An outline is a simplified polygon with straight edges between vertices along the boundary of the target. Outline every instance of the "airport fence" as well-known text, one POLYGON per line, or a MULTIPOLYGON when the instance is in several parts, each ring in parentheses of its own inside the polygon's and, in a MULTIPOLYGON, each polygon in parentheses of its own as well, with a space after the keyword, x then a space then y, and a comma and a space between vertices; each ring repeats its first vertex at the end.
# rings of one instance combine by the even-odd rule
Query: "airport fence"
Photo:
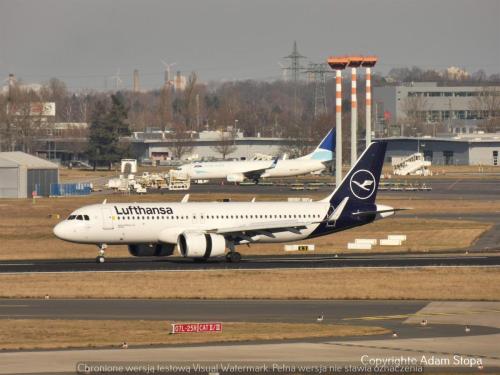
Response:
POLYGON ((67 183, 63 184, 50 184, 50 196, 66 196, 85 195, 89 195, 92 190, 92 183, 67 183))

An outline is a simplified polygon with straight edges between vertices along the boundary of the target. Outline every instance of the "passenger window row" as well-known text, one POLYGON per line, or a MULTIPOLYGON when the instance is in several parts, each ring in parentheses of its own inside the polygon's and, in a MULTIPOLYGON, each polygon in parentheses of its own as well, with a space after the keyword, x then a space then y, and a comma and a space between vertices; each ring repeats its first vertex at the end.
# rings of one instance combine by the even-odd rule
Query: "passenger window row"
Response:
MULTIPOLYGON (((320 215, 316 214, 311 214, 279 215, 275 214, 273 215, 204 215, 200 216, 200 220, 209 219, 263 219, 275 219, 308 218, 320 218, 320 215)), ((191 218, 196 220, 197 216, 142 216, 122 217, 118 216, 116 220, 161 220, 170 219, 183 220, 187 220, 191 218)), ((67 220, 72 220, 70 215, 70 218, 67 220)))

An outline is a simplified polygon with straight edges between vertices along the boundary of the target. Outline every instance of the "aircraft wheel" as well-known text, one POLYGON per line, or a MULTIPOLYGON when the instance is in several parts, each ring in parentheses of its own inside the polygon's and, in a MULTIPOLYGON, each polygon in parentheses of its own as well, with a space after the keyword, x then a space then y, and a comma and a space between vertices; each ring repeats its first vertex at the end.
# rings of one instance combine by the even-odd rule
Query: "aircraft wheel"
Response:
POLYGON ((238 263, 241 259, 241 254, 237 252, 232 252, 230 253, 228 258, 229 262, 234 263, 238 263))

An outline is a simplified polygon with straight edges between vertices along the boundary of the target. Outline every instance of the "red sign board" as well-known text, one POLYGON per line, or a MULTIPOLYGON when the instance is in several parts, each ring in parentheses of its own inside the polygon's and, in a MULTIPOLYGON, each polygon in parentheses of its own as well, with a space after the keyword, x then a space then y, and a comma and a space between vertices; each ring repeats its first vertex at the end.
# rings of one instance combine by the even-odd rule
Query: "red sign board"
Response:
POLYGON ((209 322, 207 323, 186 323, 178 324, 176 323, 172 324, 172 334, 183 333, 205 333, 218 332, 222 332, 222 322, 209 322))

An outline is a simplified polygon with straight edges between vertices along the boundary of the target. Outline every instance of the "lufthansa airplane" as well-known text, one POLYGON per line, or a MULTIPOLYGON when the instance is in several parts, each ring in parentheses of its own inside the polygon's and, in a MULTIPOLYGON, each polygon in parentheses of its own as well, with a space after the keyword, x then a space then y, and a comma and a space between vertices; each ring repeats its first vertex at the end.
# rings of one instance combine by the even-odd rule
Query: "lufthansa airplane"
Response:
POLYGON ((65 220, 55 226, 54 233, 60 239, 72 242, 99 245, 99 253, 96 262, 104 262, 104 251, 107 245, 128 244, 130 254, 134 256, 168 256, 173 254, 176 244, 181 256, 200 261, 225 256, 229 262, 238 262, 241 258, 234 246, 242 244, 287 242, 322 236, 367 224, 394 214, 397 209, 375 203, 386 147, 386 142, 372 142, 335 190, 322 200, 313 202, 190 202, 186 199, 178 203, 105 203, 85 206, 76 210, 65 220))
POLYGON ((207 162, 199 162, 188 164, 181 166, 177 169, 187 175, 192 179, 225 179, 230 182, 243 182, 246 178, 258 182, 259 178, 296 176, 311 173, 317 173, 322 171, 326 168, 326 164, 332 161, 335 142, 335 130, 331 129, 313 152, 300 158, 284 160, 280 160, 276 159, 272 161, 260 160, 227 161, 207 162))

